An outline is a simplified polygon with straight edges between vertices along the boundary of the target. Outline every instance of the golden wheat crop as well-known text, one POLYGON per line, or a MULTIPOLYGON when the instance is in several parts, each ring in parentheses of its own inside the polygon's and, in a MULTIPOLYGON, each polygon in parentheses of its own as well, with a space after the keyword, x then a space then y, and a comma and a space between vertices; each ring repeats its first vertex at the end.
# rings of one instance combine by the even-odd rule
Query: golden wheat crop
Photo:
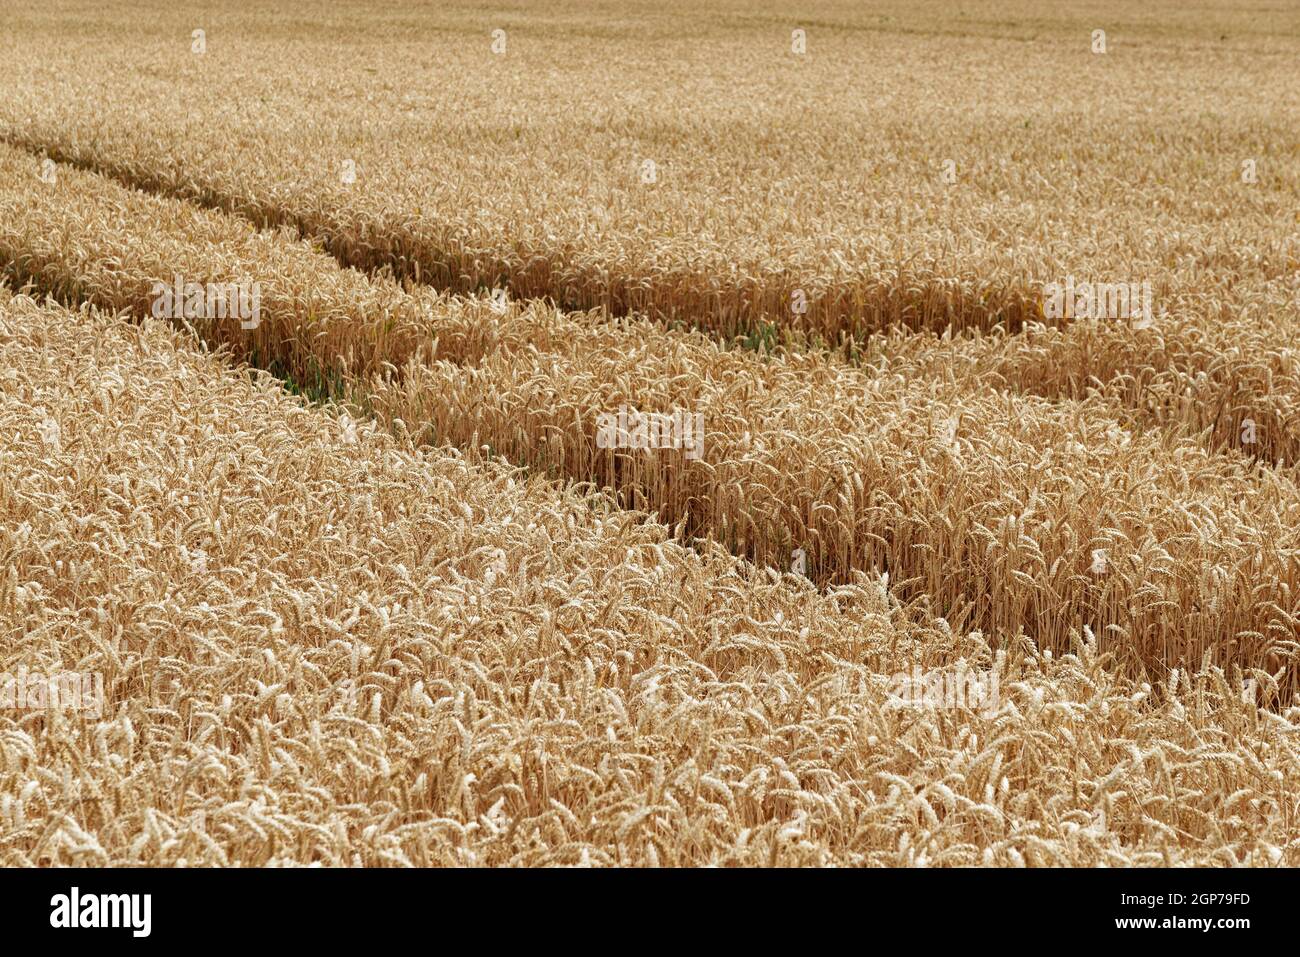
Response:
MULTIPOLYGON (((833 342, 886 327, 991 331, 1002 345, 990 354, 977 345, 979 374, 1049 398, 1083 396, 1094 385, 1140 425, 1172 426, 1275 463, 1300 457, 1297 375, 1288 351, 1297 334, 1300 174, 1287 116, 1294 113, 1296 21, 1279 12, 1252 19, 1224 10, 1217 35, 1164 4, 1148 19, 1116 5, 1089 9, 1121 45, 1101 58, 1086 50, 1093 20, 1017 9, 1017 28, 965 14, 962 35, 947 35, 944 12, 924 9, 914 19, 925 40, 881 26, 848 4, 822 3, 808 56, 794 56, 785 37, 732 11, 703 21, 670 4, 644 15, 685 35, 679 43, 630 44, 615 31, 595 40, 541 9, 518 17, 520 34, 497 56, 470 8, 439 12, 459 39, 433 68, 416 49, 404 56, 379 16, 347 19, 352 44, 342 54, 317 37, 308 42, 327 88, 279 76, 275 59, 256 54, 268 42, 298 42, 299 22, 268 13, 214 29, 213 49, 198 57, 184 42, 193 15, 164 11, 148 31, 77 49, 76 80, 38 43, 11 56, 13 107, 0 103, 0 137, 149 188, 307 233, 345 263, 462 291, 508 285, 516 298, 546 296, 563 305, 633 311, 704 327, 720 335, 833 342), (1068 274, 1151 281, 1162 316, 1150 331, 1120 325, 1016 335, 1041 317, 1041 284, 1068 274), (1189 107, 1184 91, 1198 87, 1209 57, 1218 57, 1213 112, 1189 107), (980 62, 1012 44, 1017 56, 994 88, 976 81, 980 62), (611 91, 664 90, 624 119, 610 113, 611 91), (593 42, 607 55, 556 74, 551 62, 593 42), (384 49, 384 80, 362 69, 357 47, 384 49), (902 96, 892 64, 927 53, 902 96), (520 113, 498 120, 467 118, 476 106, 495 118, 503 87, 520 113), (864 59, 853 38, 864 28, 886 49, 864 59), (145 81, 131 62, 154 62, 165 83, 145 81), (642 182, 638 163, 655 161, 655 183, 642 182), (939 175, 946 158, 959 170, 952 184, 939 175), (568 128, 574 113, 591 117, 576 135, 568 128)), ((29 33, 55 32, 64 22, 57 10, 30 16, 29 33)))
POLYGON ((562 306, 651 312, 731 334, 772 324, 832 340, 898 322, 917 329, 1011 327, 1038 317, 1039 284, 1070 274, 1152 282, 1159 296, 1252 278, 1281 279, 1296 269, 1295 213, 1300 176, 1293 140, 1298 32, 1294 13, 1215 11, 1224 22, 1209 28, 1168 0, 1133 11, 1119 2, 1048 14, 1025 2, 963 13, 901 4, 888 15, 839 0, 809 10, 806 56, 793 53, 794 14, 762 1, 707 13, 683 2, 597 15, 605 26, 594 36, 562 11, 541 7, 493 17, 469 5, 412 10, 400 29, 364 5, 316 5, 317 30, 305 33, 302 15, 250 9, 231 19, 160 7, 143 27, 103 43, 61 44, 69 14, 56 8, 26 13, 19 25, 33 42, 15 47, 0 73, 13 96, 0 101, 0 136, 112 172, 134 183, 311 232, 347 264, 393 270, 461 291, 508 282, 516 298, 549 296, 562 306), (313 70, 302 74, 268 49, 302 49, 313 70), (1090 52, 1090 33, 1105 25, 1112 47, 1103 57, 1090 52), (1187 97, 1213 76, 1213 110, 1187 97), (195 55, 190 35, 206 28, 206 52, 195 55), (493 53, 492 29, 508 34, 504 52, 493 53), (1246 161, 1255 162, 1255 183, 1241 182, 1246 161), (447 36, 432 56, 427 36, 447 36), (791 312, 798 291, 807 311, 791 312))
POLYGON ((616 489, 628 506, 649 509, 760 563, 788 569, 796 549, 806 553, 809 574, 819 581, 843 581, 856 569, 887 570, 898 594, 925 598, 956 626, 1009 634, 1022 629, 1044 648, 1068 649, 1081 626, 1090 625, 1129 664, 1166 667, 1209 659, 1280 666, 1298 651, 1300 563, 1300 491, 1290 479, 1207 453, 1197 445, 1131 433, 1087 409, 932 384, 874 380, 855 388, 817 370, 774 363, 758 368, 728 352, 702 366, 689 364, 650 336, 628 337, 609 327, 570 352, 502 351, 470 369, 443 363, 407 366, 403 378, 369 386, 370 406, 385 418, 427 428, 426 438, 473 449, 485 444, 508 459, 616 489), (677 449, 619 450, 599 448, 597 414, 623 406, 666 414, 678 403, 704 416, 703 455, 694 462, 677 449))
POLYGON ((5 663, 102 671, 107 701, 98 720, 59 712, 0 712, 0 861, 9 864, 829 864, 1294 864, 1299 842, 1290 808, 1300 777, 1294 710, 1278 715, 1241 701, 1234 681, 1213 670, 1140 689, 1108 669, 1085 640, 1074 655, 1050 657, 1021 642, 995 655, 979 638, 910 622, 865 580, 825 596, 712 551, 699 556, 601 500, 437 451, 411 452, 372 427, 302 406, 269 381, 231 370, 153 321, 135 324, 15 299, 0 306, 1 548, 8 557, 0 598, 5 663), (997 713, 961 710, 942 717, 886 707, 883 673, 960 657, 1000 670, 1005 697, 997 713))
POLYGON ((92 9, 59 1, 7 11, 0 36, 0 865, 1300 865, 1300 15, 1170 0, 1084 7, 844 1, 388 6, 343 1, 194 8, 111 0, 92 9), (1046 289, 1066 278, 1145 286, 1155 315, 1080 318, 1048 314, 1046 289), (103 679, 95 710, 12 698, 13 672, 103 679), (223 316, 150 317, 171 280, 208 286, 223 316), (611 416, 655 417, 651 444, 696 421, 702 432, 657 448, 611 447, 611 416), (899 675, 940 677, 939 699, 899 701, 899 675), (258 320, 227 316, 222 296, 257 284, 258 320))
MULTIPOLYGON (((254 274, 270 286, 257 351, 290 365, 315 311, 336 318, 320 340, 326 356, 355 354, 349 310, 381 303, 357 332, 370 362, 330 360, 355 401, 426 440, 478 451, 483 445, 513 461, 616 490, 624 504, 719 541, 744 557, 785 569, 798 548, 816 581, 846 581, 854 570, 887 570, 902 596, 923 596, 957 627, 1031 636, 1044 648, 1067 651, 1085 624, 1131 664, 1166 667, 1211 659, 1276 669, 1296 651, 1300 491, 1289 480, 1206 454, 1194 446, 1128 432, 1088 407, 1006 396, 978 386, 868 375, 814 356, 757 357, 747 351, 724 351, 701 336, 663 331, 650 324, 584 322, 535 307, 502 320, 507 336, 488 335, 490 307, 408 294, 383 281, 373 283, 282 237, 254 236, 217 215, 129 192, 90 174, 73 172, 51 190, 0 192, 0 258, 11 260, 17 275, 56 293, 74 286, 97 305, 148 312, 149 278, 171 266, 189 277, 254 274), (598 448, 598 417, 622 407, 661 414, 682 406, 703 417, 703 449, 698 461, 673 448, 651 453, 598 448), (391 358, 372 331, 390 315, 417 317, 402 342, 437 333, 439 307, 445 324, 481 329, 476 360, 463 367, 417 355, 391 376, 369 380, 366 374, 391 358)), ((212 323, 212 343, 240 340, 236 323, 212 323)), ((9 150, 0 168, 18 173, 30 159, 9 150)))
POLYGON ((1300 360, 1296 342, 1300 331, 1300 273, 1291 281, 1248 282, 1214 297, 1197 294, 1194 301, 1174 301, 1171 314, 1148 328, 1104 321, 1074 322, 1061 329, 1028 323, 1017 335, 995 334, 975 338, 893 334, 873 340, 859 357, 862 364, 907 377, 939 377, 999 385, 1053 399, 1099 397, 1120 420, 1139 428, 1160 428, 1195 436, 1211 449, 1233 448, 1275 466, 1294 466, 1300 459, 1300 360))
MULTIPOLYGON (((535 301, 504 301, 498 313, 475 299, 452 299, 419 285, 402 291, 380 276, 369 282, 352 271, 332 269, 328 257, 285 234, 273 239, 231 219, 185 203, 135 192, 67 166, 59 167, 56 182, 43 191, 29 188, 35 160, 22 151, 0 144, 0 175, 12 183, 4 193, 8 274, 20 283, 30 281, 58 296, 149 312, 153 279, 180 273, 193 280, 254 276, 268 285, 267 311, 275 320, 252 336, 221 325, 204 331, 242 356, 260 357, 299 382, 336 393, 346 378, 385 365, 400 366, 418 350, 460 363, 473 362, 498 346, 534 344, 585 334, 586 324, 566 325, 535 301), (42 264, 41 256, 75 257, 76 267, 42 264), (114 238, 121 233, 132 237, 125 250, 114 238)), ((860 364, 912 378, 963 379, 1054 398, 1084 398, 1095 391, 1110 402, 1110 413, 1139 427, 1171 427, 1196 435, 1208 430, 1208 448, 1236 447, 1273 465, 1300 461, 1300 368, 1290 343, 1299 327, 1293 313, 1270 306, 1300 296, 1293 283, 1248 284, 1213 300, 1175 301, 1174 315, 1150 329, 1135 329, 1131 323, 1073 322, 1061 330, 1030 323, 1019 334, 937 340, 921 334, 872 339, 859 355, 860 364)))

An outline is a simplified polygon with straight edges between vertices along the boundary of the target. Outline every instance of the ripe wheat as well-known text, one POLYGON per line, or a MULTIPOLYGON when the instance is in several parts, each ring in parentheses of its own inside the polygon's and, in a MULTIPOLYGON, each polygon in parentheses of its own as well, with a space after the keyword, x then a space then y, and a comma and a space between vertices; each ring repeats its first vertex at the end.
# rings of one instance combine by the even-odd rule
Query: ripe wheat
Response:
POLYGON ((271 382, 229 368, 156 323, 133 324, 16 299, 0 304, 0 547, 8 557, 0 597, 1 663, 102 672, 108 705, 102 721, 52 711, 0 712, 0 863, 77 865, 458 864, 1294 865, 1299 836, 1289 807, 1300 780, 1295 710, 1276 715, 1241 701, 1236 682, 1211 669, 1141 689, 1109 670, 1084 635, 1074 656, 1049 657, 1023 642, 995 656, 979 638, 909 622, 867 581, 822 595, 713 551, 699 556, 602 500, 438 451, 411 452, 378 430, 299 404, 271 382), (885 673, 960 658, 1001 674, 1004 699, 993 715, 961 708, 943 715, 887 708, 885 673))
MULTIPOLYGON (((504 336, 482 320, 491 307, 404 293, 387 282, 371 282, 280 236, 254 236, 226 217, 130 192, 91 174, 72 172, 47 193, 1 195, 0 257, 51 292, 75 287, 100 306, 141 309, 153 274, 225 276, 250 272, 266 281, 266 333, 256 341, 275 360, 296 354, 314 302, 326 315, 347 317, 350 296, 386 304, 387 314, 430 319, 430 299, 460 331, 452 338, 465 365, 428 360, 416 343, 419 324, 404 326, 412 359, 385 376, 368 375, 388 360, 382 345, 367 342, 385 312, 360 327, 369 361, 359 364, 331 358, 354 402, 420 438, 477 452, 485 445, 513 461, 616 490, 627 507, 655 512, 689 536, 708 536, 758 563, 787 569, 797 548, 817 581, 848 581, 854 571, 886 570, 902 596, 922 596, 955 626, 1010 636, 1025 631, 1044 648, 1066 651, 1086 624, 1130 666, 1164 669, 1203 661, 1277 668, 1295 654, 1300 612, 1293 597, 1300 577, 1300 492, 1289 479, 1208 454, 1192 443, 1128 432, 1093 407, 999 394, 968 379, 955 383, 874 376, 816 356, 788 355, 763 359, 744 351, 725 351, 701 335, 664 331, 649 323, 585 322, 536 306, 503 318, 504 336), (648 413, 687 407, 705 422, 703 458, 598 448, 598 417, 625 404, 648 413), (224 234, 234 231, 252 246, 246 251, 224 234)), ((319 341, 342 355, 354 353, 344 321, 319 341)), ((243 333, 234 322, 215 327, 217 343, 243 333)), ((9 150, 4 161, 20 167, 23 155, 9 150)))
POLYGON ((915 329, 1008 327, 1039 318, 1040 285, 1072 274, 1151 282, 1159 297, 1290 277, 1299 260, 1294 217, 1300 182, 1289 104, 1298 93, 1294 15, 1217 10, 1224 27, 1211 31, 1171 1, 1139 16, 1121 6, 1044 14, 1026 2, 964 19, 963 36, 950 36, 949 10, 900 4, 887 15, 847 2, 822 3, 807 56, 793 54, 784 8, 760 2, 706 15, 688 3, 655 4, 594 37, 545 5, 512 14, 508 50, 494 54, 484 14, 474 9, 412 10, 400 30, 365 6, 333 5, 308 8, 350 38, 339 47, 330 33, 302 35, 302 16, 250 8, 218 28, 202 56, 190 49, 193 14, 165 9, 141 30, 67 50, 53 38, 69 27, 59 9, 28 14, 25 42, 1 63, 0 137, 120 176, 137 185, 310 232, 348 265, 383 269, 462 292, 508 283, 515 298, 547 296, 563 307, 645 312, 718 332, 810 336, 832 343, 897 323, 915 329), (1097 57, 1087 42, 1102 15, 1121 48, 1097 57), (293 71, 266 49, 305 48, 293 71), (1213 77, 1213 111, 1187 98, 1213 77), (433 58, 421 34, 448 37, 433 58), (1256 182, 1241 181, 1246 161, 1255 162, 1256 182))
POLYGON ((0 54, 0 270, 80 311, 0 292, 0 673, 101 677, 103 715, 0 700, 0 864, 1173 865, 1298 865, 1300 578, 1300 376, 1294 353, 1300 322, 1300 156, 1295 149, 1300 23, 1292 9, 1100 1, 1085 8, 817 0, 798 13, 767 0, 702 7, 679 0, 574 8, 546 1, 486 15, 481 5, 227 4, 217 11, 113 2, 92 9, 55 1, 6 11, 0 54), (260 283, 259 321, 151 320, 157 282, 260 283), (1043 288, 1068 277, 1151 288, 1153 321, 1047 317, 1043 288), (599 422, 622 408, 704 422, 698 448, 611 449, 599 422), (996 700, 898 702, 897 675, 973 667, 996 700), (306 404, 282 384, 347 408, 306 404), (509 302, 458 296, 505 288, 509 302))

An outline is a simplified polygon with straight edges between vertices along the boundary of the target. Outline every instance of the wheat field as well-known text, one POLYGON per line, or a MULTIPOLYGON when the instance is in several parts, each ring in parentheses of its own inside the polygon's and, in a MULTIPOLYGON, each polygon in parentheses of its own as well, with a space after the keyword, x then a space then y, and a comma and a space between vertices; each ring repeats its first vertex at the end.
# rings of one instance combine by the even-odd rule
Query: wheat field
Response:
POLYGON ((920 3, 542 3, 504 12, 473 5, 213 4, 198 11, 134 2, 55 3, 5 14, 0 76, 0 866, 1297 866, 1300 858, 1300 145, 1300 11, 1279 7, 920 3))

